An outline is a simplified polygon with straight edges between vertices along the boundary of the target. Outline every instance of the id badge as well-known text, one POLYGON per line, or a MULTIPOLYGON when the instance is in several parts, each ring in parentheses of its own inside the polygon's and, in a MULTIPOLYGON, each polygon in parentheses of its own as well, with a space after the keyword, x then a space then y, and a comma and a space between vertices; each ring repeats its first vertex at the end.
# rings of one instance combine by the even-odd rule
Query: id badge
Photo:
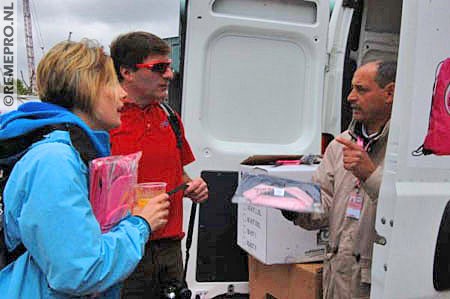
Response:
POLYGON ((358 220, 360 219, 361 212, 362 208, 363 198, 360 194, 356 193, 352 193, 350 196, 348 201, 346 213, 346 217, 358 220))

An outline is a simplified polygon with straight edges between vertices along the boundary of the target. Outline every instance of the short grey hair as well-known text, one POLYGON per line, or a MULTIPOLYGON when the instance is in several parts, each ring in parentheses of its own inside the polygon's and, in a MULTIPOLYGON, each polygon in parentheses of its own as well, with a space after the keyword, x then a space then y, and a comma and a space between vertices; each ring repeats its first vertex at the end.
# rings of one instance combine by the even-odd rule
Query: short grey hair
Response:
POLYGON ((374 80, 381 88, 383 88, 388 84, 392 82, 395 83, 397 65, 396 61, 384 61, 380 60, 375 62, 378 64, 377 73, 374 80))

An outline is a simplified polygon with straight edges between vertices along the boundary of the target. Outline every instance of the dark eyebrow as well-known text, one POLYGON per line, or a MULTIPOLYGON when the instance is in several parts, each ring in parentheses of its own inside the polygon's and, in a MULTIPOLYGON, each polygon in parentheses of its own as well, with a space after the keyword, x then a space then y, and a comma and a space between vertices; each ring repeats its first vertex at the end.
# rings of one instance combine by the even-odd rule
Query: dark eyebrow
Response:
POLYGON ((362 85, 357 84, 353 85, 352 83, 352 88, 356 89, 358 91, 367 91, 368 89, 368 88, 362 85))

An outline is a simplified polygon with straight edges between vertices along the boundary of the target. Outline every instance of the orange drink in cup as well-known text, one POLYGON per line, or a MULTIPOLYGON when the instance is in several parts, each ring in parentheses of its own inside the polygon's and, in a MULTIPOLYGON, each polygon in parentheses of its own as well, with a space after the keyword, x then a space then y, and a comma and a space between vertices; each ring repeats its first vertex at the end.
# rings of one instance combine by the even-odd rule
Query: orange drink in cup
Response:
POLYGON ((135 202, 135 208, 140 209, 144 208, 146 206, 150 199, 158 195, 166 192, 166 189, 167 183, 163 182, 150 182, 148 183, 143 183, 137 184, 134 186, 135 202))

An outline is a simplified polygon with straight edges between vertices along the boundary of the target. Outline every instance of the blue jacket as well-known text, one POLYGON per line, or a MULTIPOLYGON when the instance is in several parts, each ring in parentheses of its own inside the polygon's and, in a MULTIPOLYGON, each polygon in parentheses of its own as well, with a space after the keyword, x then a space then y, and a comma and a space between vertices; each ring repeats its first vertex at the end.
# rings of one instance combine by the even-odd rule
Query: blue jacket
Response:
MULTIPOLYGON (((150 235, 149 226, 140 217, 127 217, 107 233, 101 234, 100 227, 93 214, 88 198, 88 169, 71 143, 69 133, 65 131, 53 131, 42 140, 34 143, 22 159, 17 162, 11 174, 4 191, 6 242, 10 250, 22 242, 28 251, 0 272, 0 297, 12 299, 17 298, 70 298, 95 294, 100 298, 119 298, 119 283, 132 272, 144 253, 144 246, 150 235)), ((31 103, 20 106, 19 110, 0 117, 0 140, 20 135, 26 132, 44 125, 63 122, 76 124, 85 130, 98 152, 98 156, 109 155, 109 140, 106 132, 93 132, 75 115, 61 107, 44 103, 31 103)))

